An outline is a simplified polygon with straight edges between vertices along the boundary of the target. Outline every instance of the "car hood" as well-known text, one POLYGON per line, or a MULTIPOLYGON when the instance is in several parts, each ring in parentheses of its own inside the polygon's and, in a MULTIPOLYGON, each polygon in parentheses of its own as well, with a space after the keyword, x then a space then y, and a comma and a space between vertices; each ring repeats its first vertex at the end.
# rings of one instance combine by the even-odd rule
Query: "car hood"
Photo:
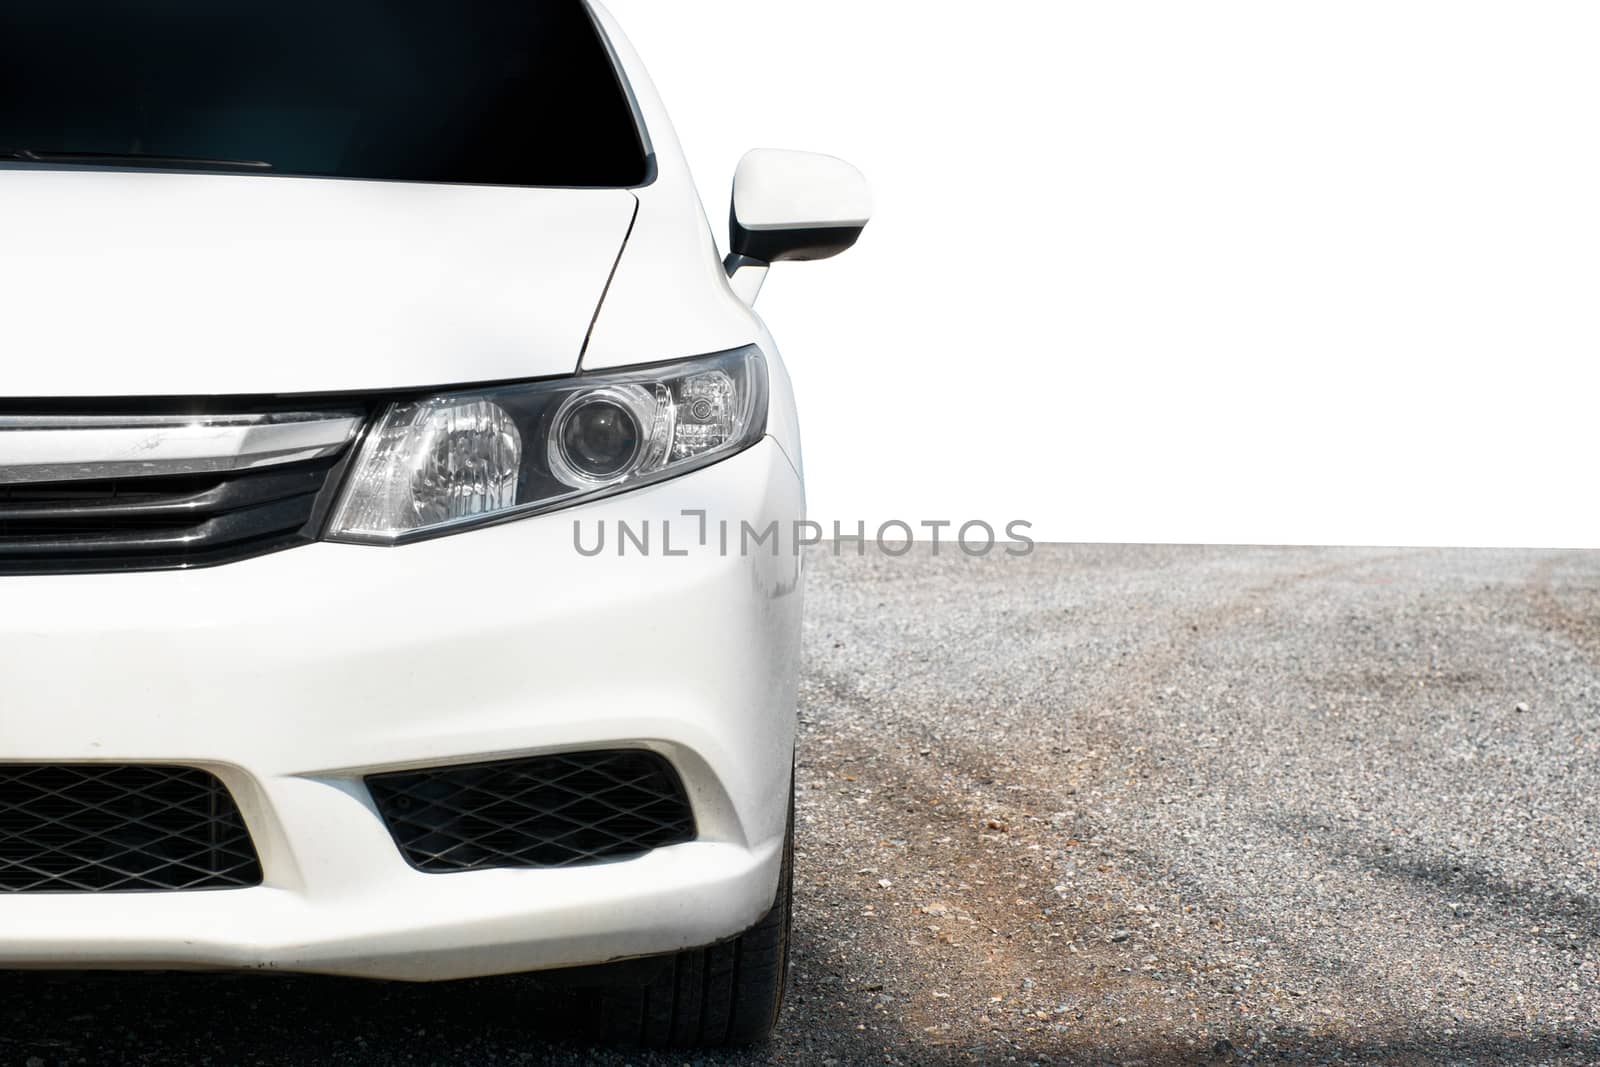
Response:
POLYGON ((548 376, 573 372, 637 207, 637 199, 625 190, 555 190, 229 175, 0 167, 0 397, 122 397, 375 391, 548 376))

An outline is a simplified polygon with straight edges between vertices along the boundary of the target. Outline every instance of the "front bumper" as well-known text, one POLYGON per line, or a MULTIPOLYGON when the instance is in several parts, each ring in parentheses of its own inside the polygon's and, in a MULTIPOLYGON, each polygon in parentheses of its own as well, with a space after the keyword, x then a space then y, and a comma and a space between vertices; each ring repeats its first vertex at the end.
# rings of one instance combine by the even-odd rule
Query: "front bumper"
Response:
POLYGON ((729 460, 686 477, 577 509, 392 550, 321 544, 214 569, 176 573, 0 578, 0 761, 182 764, 207 769, 223 780, 241 807, 266 873, 259 889, 149 894, 0 894, 0 966, 265 969, 429 981, 588 964, 709 944, 753 925, 773 901, 787 812, 799 651, 800 565, 786 531, 804 511, 799 476, 771 439, 729 460), (423 875, 404 862, 361 781, 369 773, 553 752, 629 747, 660 751, 681 774, 696 815, 698 840, 629 860, 576 868, 423 875), (721 551, 714 527, 719 520, 785 529, 780 550, 721 551), (653 530, 652 552, 618 552, 617 523, 653 530), (590 559, 575 548, 575 522, 588 549, 604 527, 608 550, 590 559), (704 510, 713 528, 705 547, 683 509, 704 510), (674 554, 665 555, 659 532, 670 523, 674 554))

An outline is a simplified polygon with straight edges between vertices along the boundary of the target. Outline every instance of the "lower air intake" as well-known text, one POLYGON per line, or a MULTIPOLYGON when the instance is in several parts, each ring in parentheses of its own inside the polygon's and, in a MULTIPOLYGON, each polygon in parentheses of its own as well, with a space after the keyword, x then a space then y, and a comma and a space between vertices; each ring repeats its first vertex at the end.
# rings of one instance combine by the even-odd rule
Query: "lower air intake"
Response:
POLYGON ((521 760, 378 775, 366 780, 379 811, 402 854, 418 871, 441 873, 500 868, 556 868, 639 855, 658 848, 694 840, 696 830, 691 809, 678 774, 662 756, 642 751, 612 751, 545 756, 521 760))
POLYGON ((110 765, 0 764, 0 893, 169 891, 249 887, 262 883, 262 868, 237 806, 224 785, 207 771, 177 767, 110 765))

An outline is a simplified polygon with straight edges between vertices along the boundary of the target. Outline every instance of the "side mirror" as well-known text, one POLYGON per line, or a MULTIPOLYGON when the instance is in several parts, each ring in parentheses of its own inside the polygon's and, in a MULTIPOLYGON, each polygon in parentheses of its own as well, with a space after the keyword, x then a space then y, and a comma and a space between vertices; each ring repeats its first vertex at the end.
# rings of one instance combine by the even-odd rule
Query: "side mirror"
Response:
POLYGON ((863 175, 852 165, 828 155, 760 148, 747 154, 738 167, 734 184, 730 228, 730 254, 725 264, 732 288, 748 304, 754 304, 770 264, 782 261, 808 261, 832 257, 854 246, 872 214, 871 192, 863 175))

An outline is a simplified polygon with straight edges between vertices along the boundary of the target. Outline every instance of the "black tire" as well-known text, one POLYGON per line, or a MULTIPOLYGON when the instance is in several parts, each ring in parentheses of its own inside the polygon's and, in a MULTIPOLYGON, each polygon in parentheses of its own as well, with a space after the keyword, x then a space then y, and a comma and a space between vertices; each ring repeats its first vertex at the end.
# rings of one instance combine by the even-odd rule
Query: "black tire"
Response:
POLYGON ((608 990, 601 999, 598 1026, 602 1040, 649 1048, 703 1048, 750 1045, 768 1040, 778 1022, 787 984, 792 913, 794 802, 791 790, 789 822, 776 898, 771 909, 755 926, 735 938, 706 948, 686 951, 664 959, 655 974, 642 984, 608 990))

